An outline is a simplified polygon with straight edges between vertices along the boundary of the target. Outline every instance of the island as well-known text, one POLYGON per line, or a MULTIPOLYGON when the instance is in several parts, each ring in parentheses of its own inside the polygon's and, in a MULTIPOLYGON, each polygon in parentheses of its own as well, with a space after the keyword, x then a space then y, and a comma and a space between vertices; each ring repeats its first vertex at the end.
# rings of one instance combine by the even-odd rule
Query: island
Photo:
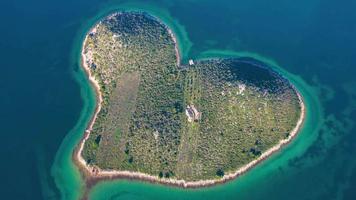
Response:
POLYGON ((95 112, 82 139, 73 155, 75 162, 88 179, 95 180, 123 178, 143 180, 181 187, 196 187, 209 186, 235 178, 245 172, 292 140, 301 128, 305 115, 305 108, 302 97, 293 85, 287 79, 263 63, 251 58, 212 58, 192 60, 182 64, 176 38, 172 30, 157 18, 146 12, 115 12, 101 20, 90 29, 84 41, 82 51, 82 65, 96 93, 97 103, 95 112))

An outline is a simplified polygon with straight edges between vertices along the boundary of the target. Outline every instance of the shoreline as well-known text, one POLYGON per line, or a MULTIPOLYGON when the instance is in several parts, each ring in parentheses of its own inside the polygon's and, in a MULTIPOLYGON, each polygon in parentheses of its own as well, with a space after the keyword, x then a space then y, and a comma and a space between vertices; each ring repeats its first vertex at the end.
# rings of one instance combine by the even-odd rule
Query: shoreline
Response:
MULTIPOLYGON (((99 21, 87 33, 83 42, 81 52, 81 66, 88 77, 90 83, 94 88, 97 100, 94 114, 90 120, 83 136, 73 153, 73 160, 80 170, 85 176, 87 184, 91 186, 99 181, 103 180, 126 179, 144 181, 185 188, 196 188, 212 186, 232 180, 245 173, 252 168, 278 151, 287 144, 291 142, 299 132, 304 122, 306 111, 304 102, 302 97, 294 86, 292 86, 298 97, 301 110, 300 116, 295 128, 290 133, 289 137, 280 141, 280 142, 263 153, 256 159, 239 168, 234 173, 229 173, 218 179, 213 179, 193 181, 187 181, 183 180, 162 178, 144 173, 127 171, 111 170, 103 170, 95 166, 88 165, 82 156, 82 152, 84 147, 85 141, 88 139, 98 114, 100 112, 102 100, 102 96, 100 90, 100 86, 98 82, 92 74, 87 63, 88 58, 84 51, 85 46, 89 33, 95 30, 96 26, 101 22, 99 21)), ((176 37, 170 28, 158 19, 158 21, 164 25, 167 29, 174 42, 178 68, 180 65, 180 56, 176 37)), ((115 15, 115 13, 108 17, 115 15)))

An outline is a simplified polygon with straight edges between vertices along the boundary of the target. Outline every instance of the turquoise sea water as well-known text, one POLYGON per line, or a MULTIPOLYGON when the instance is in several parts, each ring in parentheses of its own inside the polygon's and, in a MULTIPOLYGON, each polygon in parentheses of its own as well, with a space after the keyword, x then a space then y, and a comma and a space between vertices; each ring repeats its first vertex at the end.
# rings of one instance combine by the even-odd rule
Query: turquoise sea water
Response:
POLYGON ((307 108, 307 118, 303 130, 292 143, 246 174, 226 184, 208 188, 186 190, 141 182, 121 180, 101 183, 95 186, 89 194, 89 199, 356 199, 356 143, 356 77, 356 1, 317 0, 299 1, 283 0, 267 1, 197 0, 175 1, 164 0, 158 1, 68 0, 56 1, 35 0, 29 1, 0 1, 0 18, 3 22, 0 28, 0 45, 1 65, 0 81, 2 113, 0 119, 2 142, 0 146, 2 181, 0 187, 1 199, 79 199, 83 192, 83 182, 78 171, 71 161, 71 155, 74 147, 80 139, 87 123, 94 110, 95 98, 86 78, 80 67, 80 53, 82 41, 89 28, 101 18, 115 10, 144 10, 162 19, 177 35, 184 61, 190 58, 249 56, 263 61, 293 82, 303 95, 307 108))

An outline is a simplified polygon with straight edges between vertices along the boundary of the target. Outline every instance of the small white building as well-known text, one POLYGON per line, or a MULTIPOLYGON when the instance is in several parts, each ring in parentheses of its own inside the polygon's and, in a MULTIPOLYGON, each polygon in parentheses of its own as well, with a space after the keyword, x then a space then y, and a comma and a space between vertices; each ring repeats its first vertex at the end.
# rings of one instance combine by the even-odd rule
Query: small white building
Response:
POLYGON ((245 92, 246 86, 245 84, 240 84, 238 85, 239 91, 238 90, 237 95, 242 94, 243 95, 244 90, 245 92))
POLYGON ((188 105, 186 109, 186 114, 188 118, 188 121, 191 122, 200 120, 201 116, 201 113, 196 109, 194 105, 188 105))
POLYGON ((194 65, 194 62, 191 58, 189 61, 189 65, 191 66, 194 65))

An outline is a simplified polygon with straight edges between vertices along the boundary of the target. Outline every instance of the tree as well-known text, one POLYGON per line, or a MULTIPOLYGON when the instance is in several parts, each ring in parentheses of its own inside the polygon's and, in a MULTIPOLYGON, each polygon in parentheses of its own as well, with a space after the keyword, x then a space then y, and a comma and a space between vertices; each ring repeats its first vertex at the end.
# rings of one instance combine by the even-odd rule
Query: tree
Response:
POLYGON ((224 172, 222 168, 219 168, 216 173, 217 176, 222 177, 224 176, 224 172))

